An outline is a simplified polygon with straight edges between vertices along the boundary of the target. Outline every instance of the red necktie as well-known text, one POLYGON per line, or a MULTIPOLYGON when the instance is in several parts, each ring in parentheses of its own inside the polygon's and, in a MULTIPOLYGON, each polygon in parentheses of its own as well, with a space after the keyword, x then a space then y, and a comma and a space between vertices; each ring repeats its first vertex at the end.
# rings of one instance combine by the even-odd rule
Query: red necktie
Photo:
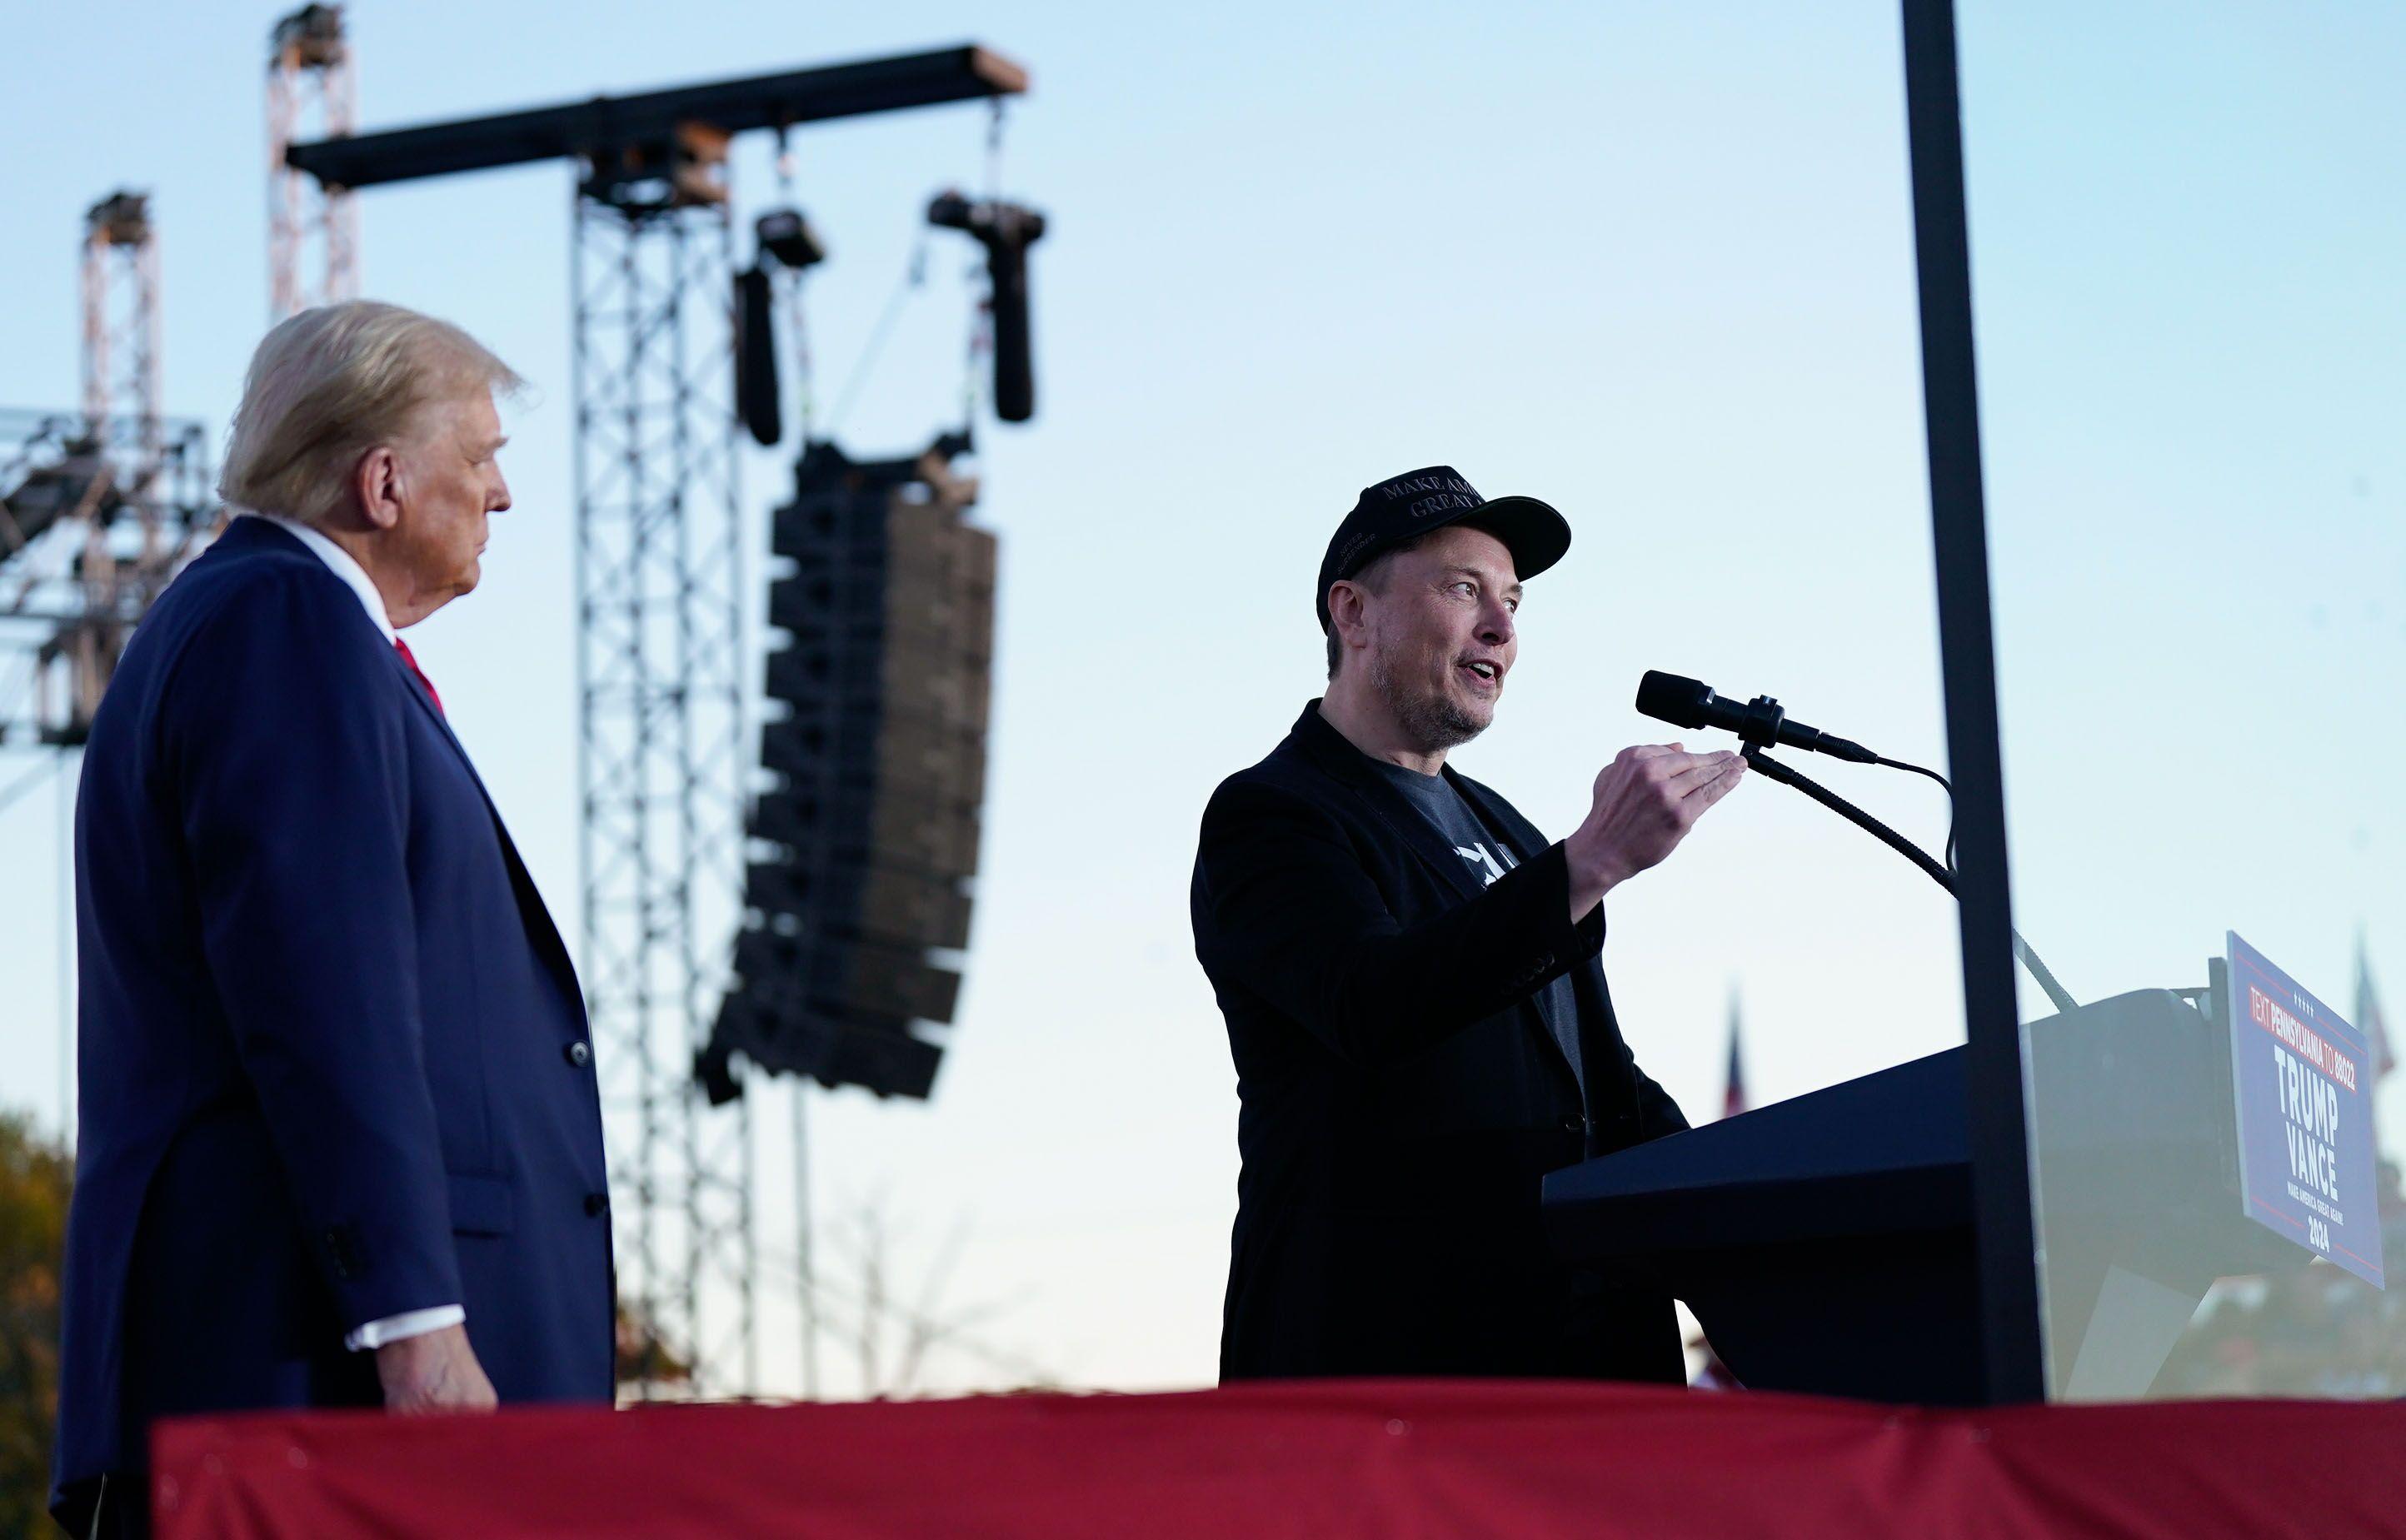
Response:
POLYGON ((432 681, 419 667, 405 641, 395 637, 394 645, 402 660, 411 674, 425 690, 439 714, 445 714, 439 694, 432 681))

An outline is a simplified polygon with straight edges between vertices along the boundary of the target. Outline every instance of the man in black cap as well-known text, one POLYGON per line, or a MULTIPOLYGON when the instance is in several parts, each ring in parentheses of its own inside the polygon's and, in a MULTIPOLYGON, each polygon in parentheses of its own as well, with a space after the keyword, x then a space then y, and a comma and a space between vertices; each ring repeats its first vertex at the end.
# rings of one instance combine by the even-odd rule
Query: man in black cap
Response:
POLYGON ((1681 1350, 1669 1297, 1619 1288, 1552 1257, 1539 1221, 1544 1173, 1687 1126, 1674 1101, 1635 1066, 1616 1024, 1600 964, 1606 892, 1663 858, 1745 770, 1735 754, 1687 755, 1676 744, 1627 748, 1595 777, 1592 810, 1569 838, 1550 844, 1500 796, 1445 766, 1447 753, 1488 726, 1514 662, 1521 584, 1561 559, 1571 536, 1559 513, 1533 498, 1482 499, 1453 469, 1438 465, 1366 487, 1330 542, 1314 597, 1328 646, 1330 685, 1269 756, 1222 783, 1205 812, 1191 900, 1197 952, 1226 1019, 1239 1083, 1242 1169, 1222 1342, 1222 1378, 1398 1374, 1683 1379, 1681 1350))

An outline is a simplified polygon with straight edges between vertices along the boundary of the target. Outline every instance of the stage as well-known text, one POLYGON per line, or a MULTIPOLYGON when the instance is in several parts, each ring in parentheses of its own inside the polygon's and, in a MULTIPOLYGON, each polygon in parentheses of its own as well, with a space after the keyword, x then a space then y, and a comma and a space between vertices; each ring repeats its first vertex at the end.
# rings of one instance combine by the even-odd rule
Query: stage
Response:
POLYGON ((364 1413, 205 1419, 163 1425, 156 1436, 156 1510, 160 1540, 364 1535, 631 1537, 779 1535, 939 1537, 1406 1537, 1560 1535, 1747 1540, 1768 1534, 1980 1538, 2406 1535, 2406 1406, 2259 1400, 1930 1412, 1802 1397, 1565 1383, 1354 1381, 1260 1385, 1165 1395, 1018 1395, 890 1403, 516 1411, 487 1419, 393 1419, 364 1413))

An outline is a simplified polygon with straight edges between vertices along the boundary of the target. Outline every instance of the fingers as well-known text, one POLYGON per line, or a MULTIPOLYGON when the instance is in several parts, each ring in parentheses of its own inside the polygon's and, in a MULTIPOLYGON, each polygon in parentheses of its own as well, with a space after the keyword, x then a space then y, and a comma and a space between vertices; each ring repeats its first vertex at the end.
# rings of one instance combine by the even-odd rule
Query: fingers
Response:
POLYGON ((1720 752, 1706 755, 1678 756, 1679 764, 1673 769, 1670 756, 1654 762, 1666 769, 1666 780, 1671 788, 1683 797, 1694 795, 1735 771, 1742 772, 1746 765, 1742 757, 1735 753, 1720 752))
POLYGON ((1642 785, 1658 788, 1666 801, 1676 804, 1725 776, 1744 770, 1744 760, 1739 755, 1726 751, 1690 755, 1675 745, 1634 745, 1625 749, 1596 777, 1595 793, 1600 799, 1610 799, 1621 794, 1620 788, 1642 785))
POLYGON ((1691 793, 1688 799, 1698 816, 1731 792, 1744 778, 1748 767, 1741 756, 1733 755, 1729 765, 1723 767, 1720 773, 1691 793))
POLYGON ((1724 753, 1695 755, 1688 754, 1677 744, 1632 745, 1621 751, 1612 762, 1615 766, 1640 768, 1649 773, 1669 774, 1703 762, 1717 762, 1730 756, 1724 753))
POLYGON ((1581 913, 1614 884, 1661 863, 1684 839, 1697 819, 1742 779, 1748 767, 1742 756, 1726 751, 1691 755, 1673 745, 1635 745, 1622 750, 1596 777, 1590 814, 1565 843, 1573 868, 1574 913, 1581 913))
POLYGON ((381 1346, 375 1351, 388 1410, 408 1415, 446 1411, 488 1411, 497 1406, 496 1391, 476 1359, 462 1327, 455 1325, 381 1346))

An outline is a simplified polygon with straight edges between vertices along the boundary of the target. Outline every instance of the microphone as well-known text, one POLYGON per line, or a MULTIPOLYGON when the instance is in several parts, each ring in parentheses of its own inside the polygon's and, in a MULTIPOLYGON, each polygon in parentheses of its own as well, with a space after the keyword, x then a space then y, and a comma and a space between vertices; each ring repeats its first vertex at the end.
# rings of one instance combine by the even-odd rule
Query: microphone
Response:
POLYGON ((1745 704, 1716 695, 1704 682, 1650 670, 1642 677, 1635 703, 1638 713, 1688 728, 1720 728, 1732 731, 1754 748, 1767 748, 1776 742, 1859 763, 1879 762, 1879 756, 1864 746, 1788 718, 1776 699, 1762 695, 1745 704))

